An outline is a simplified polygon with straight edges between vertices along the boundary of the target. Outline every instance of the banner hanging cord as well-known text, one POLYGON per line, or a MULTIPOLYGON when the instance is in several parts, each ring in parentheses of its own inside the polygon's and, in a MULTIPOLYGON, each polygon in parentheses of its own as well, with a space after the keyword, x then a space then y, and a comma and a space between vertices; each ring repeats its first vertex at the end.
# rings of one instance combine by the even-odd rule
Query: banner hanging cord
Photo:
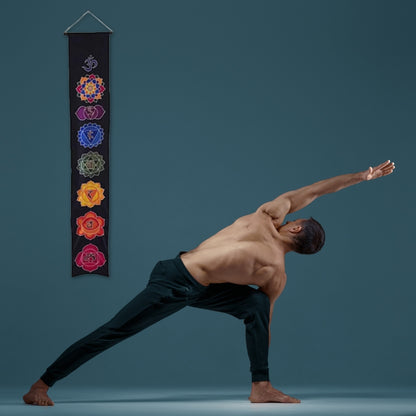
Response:
POLYGON ((89 14, 94 18, 112 33, 113 33, 113 30, 108 26, 100 19, 89 10, 88 10, 85 12, 72 24, 64 31, 64 34, 67 34, 71 28, 72 28, 76 25, 88 14, 89 14))

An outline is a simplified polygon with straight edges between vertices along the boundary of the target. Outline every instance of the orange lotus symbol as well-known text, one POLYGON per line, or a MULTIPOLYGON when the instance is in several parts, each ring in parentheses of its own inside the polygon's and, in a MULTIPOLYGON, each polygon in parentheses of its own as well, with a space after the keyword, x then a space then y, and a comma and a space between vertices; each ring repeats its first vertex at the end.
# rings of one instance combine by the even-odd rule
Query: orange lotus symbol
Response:
POLYGON ((76 221, 78 227, 76 232, 78 236, 83 236, 89 240, 91 240, 96 237, 104 235, 104 230, 103 228, 105 224, 105 219, 99 216, 93 211, 89 211, 88 213, 83 216, 77 218, 76 221))
POLYGON ((87 183, 83 183, 80 188, 77 192, 78 196, 77 201, 81 202, 81 206, 86 206, 90 208, 96 205, 101 205, 101 201, 105 198, 104 195, 104 190, 99 182, 88 181, 87 183))

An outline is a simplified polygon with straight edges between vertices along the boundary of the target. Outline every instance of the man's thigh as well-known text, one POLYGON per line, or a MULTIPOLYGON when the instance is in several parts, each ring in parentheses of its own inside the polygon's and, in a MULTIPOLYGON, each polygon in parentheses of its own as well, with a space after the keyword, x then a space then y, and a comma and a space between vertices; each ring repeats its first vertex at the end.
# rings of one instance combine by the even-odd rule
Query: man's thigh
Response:
POLYGON ((240 319, 245 318, 253 302, 253 298, 259 295, 259 290, 246 285, 238 285, 230 283, 222 283, 220 284, 211 284, 197 300, 189 305, 193 307, 227 313, 240 319))

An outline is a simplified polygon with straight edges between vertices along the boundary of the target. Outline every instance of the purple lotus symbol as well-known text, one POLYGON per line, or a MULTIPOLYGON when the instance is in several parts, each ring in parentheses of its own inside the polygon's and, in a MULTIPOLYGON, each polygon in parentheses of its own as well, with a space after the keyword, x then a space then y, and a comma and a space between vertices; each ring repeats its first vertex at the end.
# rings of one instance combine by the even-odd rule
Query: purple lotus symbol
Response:
POLYGON ((102 118, 105 113, 105 112, 104 108, 100 105, 96 105, 94 106, 80 106, 75 113, 77 117, 80 121, 91 120, 97 119, 98 120, 102 118))

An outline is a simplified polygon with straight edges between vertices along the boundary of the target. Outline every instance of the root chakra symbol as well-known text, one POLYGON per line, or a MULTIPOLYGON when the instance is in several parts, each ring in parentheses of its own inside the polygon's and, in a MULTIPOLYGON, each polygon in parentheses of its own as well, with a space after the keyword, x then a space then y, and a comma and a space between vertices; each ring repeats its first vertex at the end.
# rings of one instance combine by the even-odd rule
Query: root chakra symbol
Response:
POLYGON ((105 162, 102 156, 97 152, 88 151, 90 152, 82 154, 80 159, 78 159, 78 163, 77 168, 80 174, 86 177, 90 177, 91 178, 95 176, 99 176, 102 171, 104 170, 104 166, 105 162))
POLYGON ((98 247, 91 243, 83 247, 82 251, 78 253, 75 259, 75 262, 77 266, 88 272, 92 272, 103 266, 107 262, 103 253, 99 251, 98 247))
POLYGON ((95 123, 88 123, 80 127, 78 134, 78 140, 81 145, 86 148, 90 148, 96 147, 101 144, 104 138, 104 132, 103 128, 99 125, 95 123))
POLYGON ((88 213, 83 216, 76 218, 77 227, 78 227, 76 232, 78 236, 83 236, 89 240, 91 240, 96 237, 104 235, 104 231, 105 219, 99 216, 93 211, 89 211, 88 213))
POLYGON ((81 206, 86 206, 90 208, 96 205, 101 205, 101 201, 104 200, 104 190, 99 182, 88 181, 87 183, 83 183, 77 193, 78 196, 77 201, 80 202, 81 206))
POLYGON ((81 77, 77 84, 76 90, 77 92, 77 96, 82 100, 80 101, 85 101, 91 104, 92 103, 96 102, 101 99, 105 90, 103 79, 96 75, 90 74, 89 76, 85 76, 81 77))

